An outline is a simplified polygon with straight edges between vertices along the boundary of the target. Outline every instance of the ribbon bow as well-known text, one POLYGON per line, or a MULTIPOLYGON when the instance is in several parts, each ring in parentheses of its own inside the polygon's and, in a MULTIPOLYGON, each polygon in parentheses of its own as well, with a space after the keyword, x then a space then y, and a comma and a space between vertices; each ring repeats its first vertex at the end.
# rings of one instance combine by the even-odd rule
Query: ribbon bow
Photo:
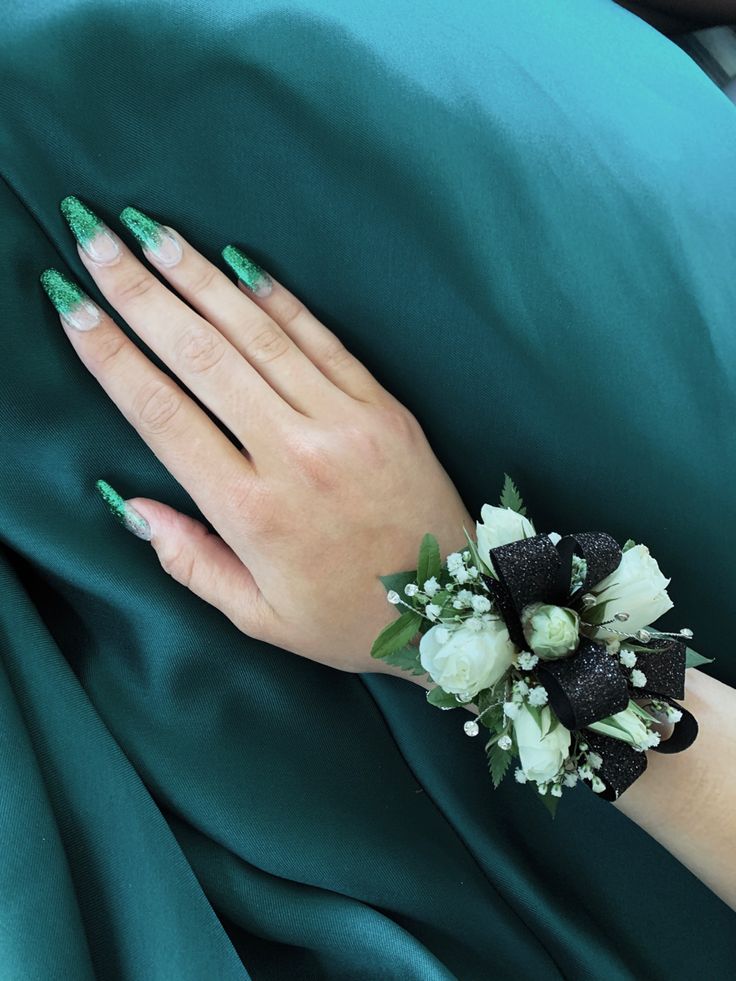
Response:
MULTIPOLYGON (((633 688, 622 670, 617 656, 600 642, 581 634, 578 646, 566 659, 538 662, 537 672, 548 693, 549 705, 566 728, 576 731, 627 708, 630 698, 655 697, 679 709, 683 714, 669 738, 652 748, 659 752, 669 753, 683 751, 694 741, 698 730, 696 719, 674 700, 684 697, 686 646, 681 640, 659 637, 637 642, 637 666, 645 672, 646 688, 633 688)), ((498 580, 483 573, 483 578, 503 618, 512 641, 522 649, 526 648, 520 613, 529 603, 540 602, 574 609, 585 626, 584 593, 619 567, 623 553, 617 542, 606 532, 585 532, 563 536, 555 545, 546 533, 489 549, 498 580), (571 585, 573 556, 586 559, 585 581, 573 591, 571 585)), ((584 737, 590 748, 604 760, 598 774, 607 786, 600 796, 614 800, 647 769, 647 755, 621 740, 589 730, 584 737)))

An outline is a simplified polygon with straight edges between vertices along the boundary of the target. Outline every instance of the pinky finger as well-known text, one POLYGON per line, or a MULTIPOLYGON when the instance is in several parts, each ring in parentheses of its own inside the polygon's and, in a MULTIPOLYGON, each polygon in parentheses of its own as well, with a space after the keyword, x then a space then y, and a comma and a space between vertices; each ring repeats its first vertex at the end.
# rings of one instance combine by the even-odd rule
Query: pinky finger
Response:
POLYGON ((351 354, 336 335, 317 319, 298 298, 235 246, 229 245, 222 252, 223 257, 237 275, 240 290, 270 316, 332 383, 354 399, 372 403, 383 403, 396 400, 374 377, 358 358, 351 354))
POLYGON ((220 610, 244 633, 261 640, 268 640, 270 622, 275 621, 275 613, 261 592, 248 569, 228 544, 198 521, 158 501, 139 497, 124 499, 105 481, 99 480, 96 487, 111 512, 124 526, 138 537, 150 541, 164 571, 206 602, 220 610))

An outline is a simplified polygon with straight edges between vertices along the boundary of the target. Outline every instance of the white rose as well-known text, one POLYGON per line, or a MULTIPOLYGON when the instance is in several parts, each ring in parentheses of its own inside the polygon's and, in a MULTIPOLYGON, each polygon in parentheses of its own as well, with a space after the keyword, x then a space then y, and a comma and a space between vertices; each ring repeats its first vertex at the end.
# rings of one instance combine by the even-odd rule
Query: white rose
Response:
POLYGON ((481 522, 476 522, 476 535, 478 551, 481 557, 488 567, 492 569, 492 562, 490 556, 490 549, 522 539, 535 536, 536 532, 532 523, 525 517, 510 508, 498 507, 485 504, 481 510, 481 522))
POLYGON ((516 652, 505 625, 499 617, 488 621, 475 621, 481 628, 471 629, 464 624, 450 630, 448 639, 442 642, 438 626, 433 627, 421 636, 419 648, 421 664, 436 684, 446 691, 454 694, 467 693, 474 695, 498 681, 510 667, 516 652))
POLYGON ((579 618, 576 612, 567 608, 538 602, 526 605, 521 612, 521 622, 524 636, 529 646, 540 658, 550 660, 566 656, 579 646, 579 618))
POLYGON ((571 732, 560 723, 553 731, 549 732, 553 719, 551 709, 547 706, 541 709, 542 728, 540 728, 532 714, 524 703, 513 722, 514 730, 520 758, 521 768, 527 779, 542 783, 554 779, 568 756, 571 742, 571 732))
POLYGON ((660 740, 659 734, 647 728, 641 717, 629 708, 627 708, 606 718, 590 724, 586 727, 604 735, 619 739, 630 744, 635 748, 643 750, 650 748, 658 744, 660 740))
POLYGON ((611 620, 617 612, 629 613, 628 619, 605 626, 596 627, 594 636, 599 639, 612 638, 618 636, 613 627, 632 635, 642 628, 651 624, 674 605, 665 590, 671 579, 666 579, 646 546, 639 544, 626 550, 617 569, 590 589, 597 597, 596 607, 604 606, 604 620, 611 620))

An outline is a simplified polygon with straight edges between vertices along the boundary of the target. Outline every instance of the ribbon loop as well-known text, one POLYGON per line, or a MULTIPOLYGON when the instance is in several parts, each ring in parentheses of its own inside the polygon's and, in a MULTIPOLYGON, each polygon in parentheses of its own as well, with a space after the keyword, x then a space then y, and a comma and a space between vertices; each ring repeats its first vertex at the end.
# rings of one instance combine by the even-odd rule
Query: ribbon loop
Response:
POLYGON ((554 661, 540 662, 537 670, 540 680, 548 691, 549 705, 565 727, 572 730, 581 728, 626 708, 629 701, 628 686, 616 660, 604 646, 588 638, 581 638, 578 649, 571 657, 554 661))
POLYGON ((589 749, 597 753, 602 759, 602 766, 595 771, 605 785, 605 789, 598 795, 606 800, 614 801, 637 779, 643 774, 647 767, 647 757, 645 752, 636 750, 627 743, 608 736, 590 731, 585 737, 589 749))
MULTIPOLYGON (((686 655, 686 645, 682 642, 674 639, 656 638, 640 646, 650 646, 655 648, 651 654, 636 650, 636 667, 643 672, 647 679, 644 688, 635 694, 650 694, 680 699, 684 697, 685 689, 686 655)), ((621 647, 626 648, 625 640, 621 647)))

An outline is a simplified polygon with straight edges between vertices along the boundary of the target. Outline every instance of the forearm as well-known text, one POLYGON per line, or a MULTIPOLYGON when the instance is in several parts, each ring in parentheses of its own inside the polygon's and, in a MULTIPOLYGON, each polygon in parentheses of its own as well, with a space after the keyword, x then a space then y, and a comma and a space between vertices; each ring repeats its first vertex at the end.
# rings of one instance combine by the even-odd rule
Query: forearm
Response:
MULTIPOLYGON (((693 745, 681 753, 668 755, 649 751, 646 772, 628 788, 614 805, 644 829, 731 907, 736 909, 736 752, 736 690, 691 667, 686 674, 686 696, 680 703, 698 719, 699 733, 693 745)), ((425 689, 436 687, 427 676, 410 679, 425 689)), ((467 705, 468 710, 477 715, 475 706, 467 705)), ((406 678, 406 672, 397 672, 406 678)))
POLYGON ((646 772, 625 791, 615 805, 665 847, 732 908, 736 909, 736 774, 733 767, 736 756, 736 690, 693 668, 686 672, 686 698, 680 703, 696 717, 700 732, 692 746, 682 753, 667 755, 649 751, 646 772))

